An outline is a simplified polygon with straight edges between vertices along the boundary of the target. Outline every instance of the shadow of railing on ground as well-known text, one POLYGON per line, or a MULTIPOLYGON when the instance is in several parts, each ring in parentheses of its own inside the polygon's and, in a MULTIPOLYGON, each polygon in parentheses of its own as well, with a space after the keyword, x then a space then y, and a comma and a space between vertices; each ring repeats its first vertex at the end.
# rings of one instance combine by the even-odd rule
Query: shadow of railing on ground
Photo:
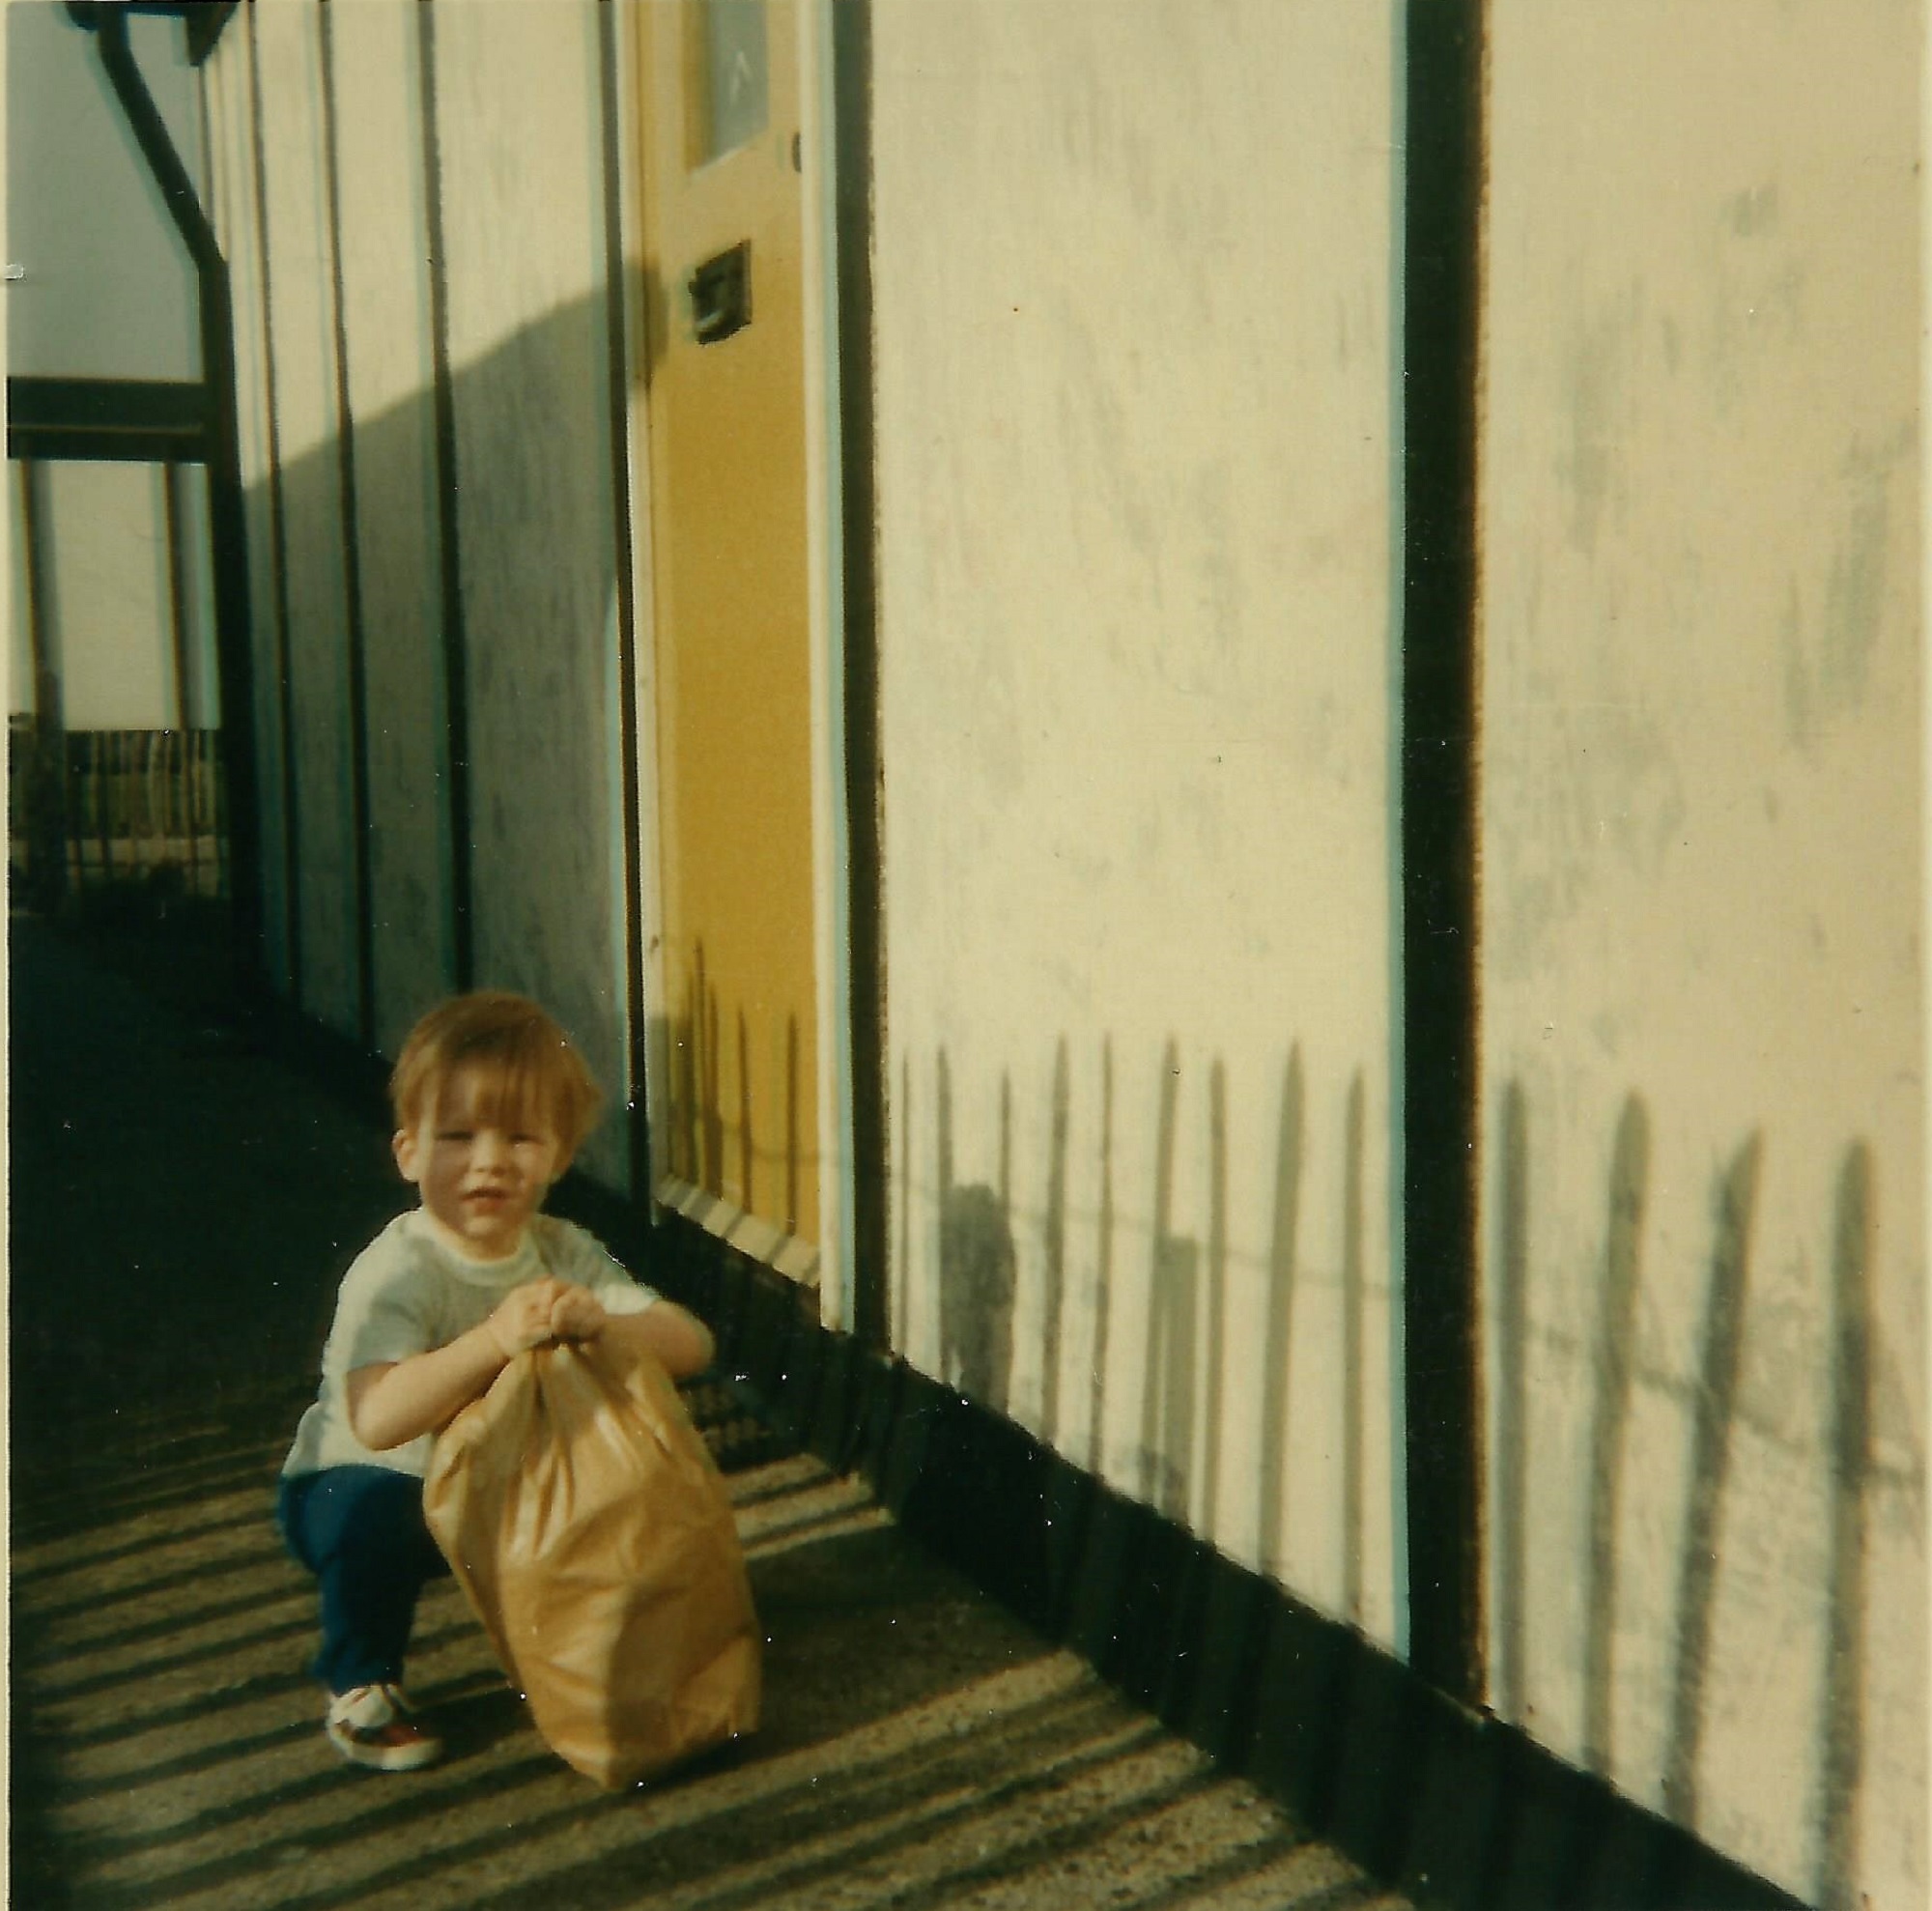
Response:
MULTIPOLYGON (((946 1903, 1090 1866, 1113 1901, 1153 1909, 1249 1880, 1280 1879, 1269 1903, 1339 1905, 1374 1897, 1356 1874, 1104 1687, 1073 1654, 1056 1650, 901 1538, 865 1486, 802 1453, 766 1457, 727 1473, 769 1644, 765 1722, 743 1747, 627 1794, 597 1793, 545 1751, 452 1587, 427 1595, 411 1662, 450 1746, 444 1765, 406 1780, 375 1779, 338 1763, 322 1740, 304 1661, 314 1621, 310 1584, 282 1552, 269 1516, 280 1444, 256 1439, 222 1462, 217 1417, 151 1415, 152 1457, 134 1493, 99 1467, 55 1500, 43 1494, 16 1539, 15 1631, 16 1884, 43 1893, 33 1901, 108 1906, 275 1905, 294 1911, 366 1904, 614 1907, 651 1900, 732 1911, 777 1902, 946 1903)), ((750 1405, 735 1383, 715 1376, 691 1390, 701 1420, 728 1429, 750 1405)))

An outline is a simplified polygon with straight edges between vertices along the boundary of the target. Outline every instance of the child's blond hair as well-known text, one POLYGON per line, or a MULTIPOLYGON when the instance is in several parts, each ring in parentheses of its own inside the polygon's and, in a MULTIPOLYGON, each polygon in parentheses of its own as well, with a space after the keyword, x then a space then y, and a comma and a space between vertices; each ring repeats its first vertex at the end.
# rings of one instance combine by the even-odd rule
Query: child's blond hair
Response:
POLYGON ((594 1125, 602 1095, 584 1064, 557 1022, 537 1004, 510 991, 482 990, 452 997, 422 1017, 407 1039, 390 1076, 389 1091, 398 1129, 412 1131, 434 1114, 444 1092, 459 1070, 477 1070, 483 1110, 511 1125, 539 1114, 557 1139, 567 1161, 594 1125))

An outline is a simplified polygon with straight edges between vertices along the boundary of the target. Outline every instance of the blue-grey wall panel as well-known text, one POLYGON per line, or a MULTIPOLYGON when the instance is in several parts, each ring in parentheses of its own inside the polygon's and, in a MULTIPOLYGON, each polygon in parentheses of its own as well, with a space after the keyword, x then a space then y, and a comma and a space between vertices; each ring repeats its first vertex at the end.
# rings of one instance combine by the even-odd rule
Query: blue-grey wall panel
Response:
POLYGON ((444 690, 421 112, 414 0, 368 0, 327 15, 335 119, 343 323, 354 442, 355 549, 367 677, 371 880, 376 1043, 393 1055, 416 1015, 451 987, 453 973, 444 690))
POLYGON ((549 1003, 583 1045, 613 1104, 585 1159, 601 1177, 620 1182, 628 1171, 620 1108, 625 1095, 622 866, 612 523, 596 9, 578 0, 512 0, 487 9, 439 8, 436 19, 436 74, 449 292, 475 865, 476 980, 527 989, 549 1003))
POLYGON ((313 8, 253 9, 264 100, 272 100, 264 168, 274 375, 272 394, 278 449, 298 813, 296 850, 300 896, 300 992, 304 1008, 343 1033, 355 1034, 359 1024, 355 920, 355 853, 334 350, 325 208, 317 16, 313 8))

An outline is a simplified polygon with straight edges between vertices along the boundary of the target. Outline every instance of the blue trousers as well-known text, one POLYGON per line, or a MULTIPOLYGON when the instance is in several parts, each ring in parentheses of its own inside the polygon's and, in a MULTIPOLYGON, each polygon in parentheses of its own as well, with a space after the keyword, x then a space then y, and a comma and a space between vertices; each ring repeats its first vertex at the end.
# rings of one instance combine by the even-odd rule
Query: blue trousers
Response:
POLYGON ((341 1694, 371 1683, 400 1682, 418 1597, 425 1583, 449 1571, 423 1520, 421 1478, 379 1467, 344 1466, 280 1481, 276 1508, 277 1524, 292 1554, 319 1581, 323 1643, 311 1669, 332 1694, 341 1694))

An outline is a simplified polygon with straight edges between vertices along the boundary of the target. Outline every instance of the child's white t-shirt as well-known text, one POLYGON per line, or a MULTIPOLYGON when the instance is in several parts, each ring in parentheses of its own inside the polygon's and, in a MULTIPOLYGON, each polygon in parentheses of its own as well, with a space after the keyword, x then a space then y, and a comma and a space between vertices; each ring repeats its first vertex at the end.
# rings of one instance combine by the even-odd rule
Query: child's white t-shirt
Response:
POLYGON ((655 1291, 637 1281, 585 1230, 545 1213, 532 1216, 518 1253, 499 1261, 480 1262, 459 1255, 439 1240, 419 1208, 396 1217, 356 1259, 343 1279, 323 1358, 320 1395, 303 1415, 282 1472, 286 1478, 348 1465, 377 1466, 420 1477, 427 1470, 435 1437, 431 1434, 380 1452, 363 1446, 349 1426, 345 1377, 365 1365, 393 1362, 440 1347, 483 1323, 512 1289, 546 1276, 588 1288, 611 1314, 640 1314, 658 1298, 655 1291))

